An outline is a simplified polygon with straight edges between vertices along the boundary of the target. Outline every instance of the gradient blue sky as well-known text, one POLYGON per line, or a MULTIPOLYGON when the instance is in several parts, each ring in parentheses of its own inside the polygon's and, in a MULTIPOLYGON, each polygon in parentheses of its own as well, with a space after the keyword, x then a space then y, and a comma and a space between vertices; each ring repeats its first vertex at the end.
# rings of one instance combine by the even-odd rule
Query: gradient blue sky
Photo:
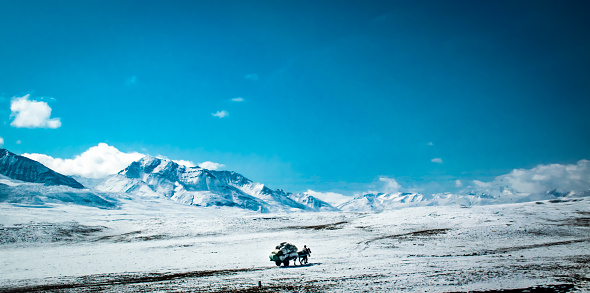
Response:
POLYGON ((125 152, 135 151, 177 159, 220 162, 254 180, 291 191, 337 191, 349 194, 375 184, 380 176, 395 178, 404 185, 471 179, 485 180, 517 168, 530 168, 539 164, 572 163, 590 156, 590 1, 14 1, 0 0, 0 135, 4 140, 4 147, 16 153, 42 153, 68 159, 103 141, 125 152), (57 129, 11 127, 11 99, 29 94, 31 100, 46 101, 63 124, 57 129), (229 115, 221 118, 211 115, 225 110, 229 115))

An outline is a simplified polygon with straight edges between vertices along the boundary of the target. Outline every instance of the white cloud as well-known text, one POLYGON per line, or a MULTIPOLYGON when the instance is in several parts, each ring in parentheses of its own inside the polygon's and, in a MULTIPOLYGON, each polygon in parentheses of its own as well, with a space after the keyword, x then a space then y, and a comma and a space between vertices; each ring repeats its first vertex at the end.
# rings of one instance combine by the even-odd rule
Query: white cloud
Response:
POLYGON ((183 165, 187 167, 193 167, 197 166, 194 162, 185 160, 172 160, 176 163, 180 165, 183 165))
POLYGON ((19 145, 23 142, 21 140, 17 140, 16 143, 17 144, 19 145))
POLYGON ((534 174, 532 177, 532 180, 537 181, 541 181, 549 179, 549 176, 545 175, 538 174, 534 174))
POLYGON ((310 189, 308 189, 305 193, 311 196, 315 197, 328 203, 332 205, 333 206, 337 206, 342 204, 352 199, 352 197, 333 192, 317 192, 310 189))
POLYGON ((461 180, 457 179, 455 182, 455 187, 459 188, 463 186, 463 184, 461 180))
POLYGON ((559 192, 567 192, 571 191, 582 192, 590 190, 590 160, 581 160, 574 164, 565 165, 561 164, 539 165, 531 169, 516 169, 505 175, 496 177, 492 183, 495 186, 505 187, 509 188, 511 192, 532 194, 535 193, 544 193, 548 191, 555 190, 559 192))
POLYGON ((51 129, 59 128, 61 124, 60 118, 50 118, 52 110, 46 102, 41 101, 29 100, 30 95, 28 94, 22 97, 16 97, 11 100, 11 117, 15 117, 14 118, 10 125, 19 128, 53 128, 51 129))
POLYGON ((220 118, 223 118, 228 116, 230 114, 227 111, 223 110, 221 111, 217 111, 216 113, 212 113, 212 117, 213 116, 220 118))
POLYGON ((434 143, 432 142, 428 142, 429 147, 430 146, 434 146, 434 143))
POLYGON ((171 159, 166 156, 162 155, 156 155, 155 157, 163 160, 172 161, 178 164, 178 165, 182 165, 188 167, 193 167, 197 166, 194 162, 187 160, 177 160, 171 159))
POLYGON ((64 159, 56 158, 43 154, 22 154, 24 156, 37 161, 58 172, 67 175, 77 175, 90 178, 101 178, 118 172, 128 166, 131 162, 139 160, 146 155, 137 152, 127 153, 121 152, 116 148, 105 143, 99 143, 98 145, 90 148, 86 151, 72 159, 64 159))
POLYGON ((0 146, 3 146, 4 142, 4 140, 1 136, 0 138, 0 146))
POLYGON ((210 170, 217 170, 225 167, 225 165, 220 163, 217 163, 209 161, 205 161, 198 164, 199 167, 210 170))
POLYGON ((379 181, 384 182, 384 185, 381 190, 382 192, 390 194, 398 193, 400 190, 401 186, 395 179, 386 177, 381 177, 380 176, 379 181))
POLYGON ((232 99, 230 99, 234 102, 242 102, 246 100, 242 97, 237 97, 232 99))
POLYGON ((157 155, 156 157, 160 159, 172 161, 180 165, 183 165, 190 168, 191 167, 198 167, 210 170, 217 170, 225 167, 225 165, 224 164, 207 161, 197 164, 192 161, 186 160, 175 160, 171 159, 166 156, 162 155, 157 155))
POLYGON ((256 73, 250 73, 252 74, 248 74, 244 76, 244 79, 256 81, 260 80, 259 79, 259 75, 256 73))
POLYGON ((443 163, 443 160, 440 158, 433 158, 431 161, 431 162, 441 164, 443 163))
MULTIPOLYGON (((98 145, 90 148, 81 154, 71 159, 54 158, 45 154, 31 153, 21 154, 24 156, 37 161, 57 172, 67 175, 77 175, 89 178, 102 178, 117 173, 125 168, 133 162, 141 159, 147 155, 136 152, 125 153, 120 151, 116 148, 105 143, 99 143, 98 145)), ((225 167, 224 164, 206 161, 198 164, 199 167, 211 170, 217 170, 225 167)), ((193 167, 198 166, 194 162, 187 160, 170 160, 188 167, 193 167)), ((162 159, 169 160, 166 156, 159 155, 155 157, 162 159)))
POLYGON ((555 190, 560 193, 566 194, 572 191, 577 194, 582 194, 590 191, 590 160, 581 160, 574 164, 565 165, 560 164, 539 165, 531 169, 516 169, 507 174, 499 176, 490 182, 485 182, 477 180, 473 180, 475 191, 486 193, 497 197, 502 196, 536 196, 543 199, 547 193, 555 190))

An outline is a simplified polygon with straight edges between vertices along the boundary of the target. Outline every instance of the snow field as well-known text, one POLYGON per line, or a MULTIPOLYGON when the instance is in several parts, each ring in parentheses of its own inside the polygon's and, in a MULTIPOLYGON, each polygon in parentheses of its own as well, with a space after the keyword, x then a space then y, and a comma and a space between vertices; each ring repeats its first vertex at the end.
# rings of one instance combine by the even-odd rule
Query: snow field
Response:
POLYGON ((74 291, 84 288, 91 290, 96 282, 120 278, 127 281, 113 283, 100 289, 113 292, 124 290, 184 291, 189 290, 218 291, 239 290, 252 287, 259 281, 277 291, 292 291, 292 287, 304 292, 351 292, 376 291, 411 292, 444 292, 520 288, 551 284, 575 284, 574 292, 588 291, 590 251, 590 199, 553 203, 548 202, 481 206, 466 208, 448 206, 408 208, 377 213, 353 213, 337 212, 262 214, 231 208, 206 208, 187 206, 160 199, 125 200, 120 210, 107 210, 71 205, 56 205, 50 208, 29 208, 0 204, 0 223, 5 232, 9 227, 18 233, 31 233, 25 227, 39 223, 56 226, 46 231, 53 234, 75 226, 96 228, 96 232, 86 233, 66 231, 67 235, 54 241, 49 237, 0 244, 0 267, 6 268, 0 276, 0 290, 52 284, 81 284, 74 291), (267 257, 277 244, 284 241, 291 242, 301 249, 306 243, 312 250, 309 266, 275 267, 267 257), (134 278, 156 274, 183 274, 189 272, 213 272, 147 282, 133 282, 134 278))

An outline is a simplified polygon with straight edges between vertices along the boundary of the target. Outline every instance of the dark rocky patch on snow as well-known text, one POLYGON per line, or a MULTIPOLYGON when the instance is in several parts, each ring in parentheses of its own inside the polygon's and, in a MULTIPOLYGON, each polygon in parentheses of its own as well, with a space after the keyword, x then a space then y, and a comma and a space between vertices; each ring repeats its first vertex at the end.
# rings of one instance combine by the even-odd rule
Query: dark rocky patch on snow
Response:
POLYGON ((318 225, 302 226, 290 226, 284 228, 286 229, 294 229, 315 230, 334 230, 341 229, 343 225, 348 223, 348 221, 340 221, 340 222, 325 224, 318 225))
POLYGON ((77 222, 66 222, 64 223, 40 223, 18 224, 11 226, 4 226, 0 225, 0 244, 21 243, 36 243, 59 242, 69 242, 89 240, 97 234, 108 228, 101 226, 94 226, 82 225, 77 222))
MULTIPOLYGON (((574 284, 558 284, 554 285, 541 285, 527 288, 511 289, 499 289, 495 290, 477 291, 467 291, 470 293, 501 293, 499 292, 506 293, 565 293, 569 291, 574 288, 574 284)), ((455 293, 465 293, 463 292, 452 292, 455 293)))

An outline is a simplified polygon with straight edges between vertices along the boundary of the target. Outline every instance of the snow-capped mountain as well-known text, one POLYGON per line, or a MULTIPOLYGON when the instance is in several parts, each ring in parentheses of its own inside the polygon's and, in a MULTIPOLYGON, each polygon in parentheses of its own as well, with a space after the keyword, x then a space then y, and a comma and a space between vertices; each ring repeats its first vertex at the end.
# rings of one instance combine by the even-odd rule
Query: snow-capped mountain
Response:
POLYGON ((72 178, 56 172, 50 169, 38 162, 10 152, 5 149, 0 149, 0 184, 0 202, 4 202, 22 205, 30 205, 38 207, 56 203, 61 204, 65 203, 111 209, 117 207, 116 202, 96 194, 87 189, 81 184, 72 178))
POLYGON ((0 202, 22 205, 40 207, 46 207, 52 204, 71 204, 109 209, 117 208, 117 201, 106 198, 87 189, 74 188, 62 185, 50 186, 39 183, 30 183, 12 179, 5 176, 0 175, 0 202))
POLYGON ((326 202, 318 198, 313 196, 306 193, 298 194, 286 193, 289 197, 299 203, 305 205, 309 209, 316 211, 338 211, 338 209, 326 202))
POLYGON ((513 190, 514 189, 496 187, 490 184, 490 186, 480 187, 471 187, 456 193, 421 194, 419 193, 396 193, 392 194, 382 193, 371 193, 359 195, 337 207, 340 210, 344 211, 367 212, 378 212, 386 210, 403 208, 407 207, 430 206, 442 206, 453 205, 466 206, 517 203, 536 201, 561 199, 565 200, 570 198, 590 196, 590 192, 581 192, 571 191, 562 193, 554 190, 536 193, 524 193, 513 190))
POLYGON ((590 196, 590 160, 581 160, 574 164, 563 165, 559 164, 539 165, 531 169, 516 169, 506 174, 498 176, 488 183, 476 180, 471 181, 473 184, 453 193, 422 194, 416 193, 391 193, 365 194, 358 196, 347 202, 338 206, 341 210, 350 211, 377 211, 414 206, 439 205, 458 205, 465 206, 530 202, 548 200, 569 200, 573 198, 586 197, 590 196))
POLYGON ((51 186, 60 185, 67 186, 78 189, 83 189, 84 186, 72 178, 56 172, 50 169, 38 162, 22 156, 12 153, 5 149, 0 148, 0 174, 1 174, 9 178, 21 181, 35 183, 42 183, 51 186))
POLYGON ((427 196, 416 193, 397 193, 393 194, 381 193, 369 193, 357 196, 350 200, 338 206, 339 209, 345 211, 360 211, 367 212, 372 211, 372 212, 409 206, 431 205, 432 196, 427 196))
POLYGON ((181 203, 200 206, 234 206, 246 209, 263 212, 270 212, 296 210, 327 210, 334 209, 330 205, 318 199, 311 197, 301 197, 279 190, 272 190, 260 183, 256 183, 235 172, 210 170, 198 167, 187 167, 168 160, 147 156, 140 160, 132 163, 118 174, 109 177, 96 186, 96 190, 104 192, 121 192, 141 196, 168 198, 181 203))

